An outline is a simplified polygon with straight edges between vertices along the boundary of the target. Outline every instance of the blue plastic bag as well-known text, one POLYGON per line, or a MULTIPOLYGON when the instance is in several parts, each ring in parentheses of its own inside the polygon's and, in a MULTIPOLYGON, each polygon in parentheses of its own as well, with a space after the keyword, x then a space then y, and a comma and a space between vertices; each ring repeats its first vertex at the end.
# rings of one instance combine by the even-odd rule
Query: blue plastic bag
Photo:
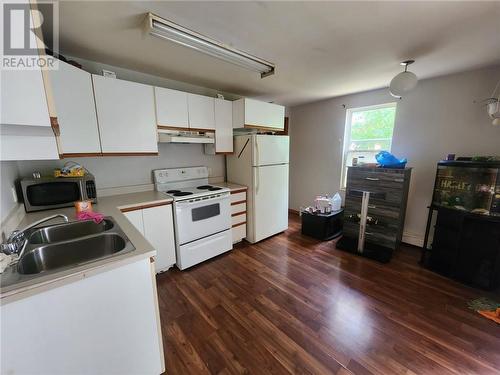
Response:
POLYGON ((398 168, 402 169, 406 167, 407 160, 406 158, 402 159, 397 159, 394 155, 387 151, 382 151, 375 155, 375 157, 377 161, 382 167, 387 168, 398 168))

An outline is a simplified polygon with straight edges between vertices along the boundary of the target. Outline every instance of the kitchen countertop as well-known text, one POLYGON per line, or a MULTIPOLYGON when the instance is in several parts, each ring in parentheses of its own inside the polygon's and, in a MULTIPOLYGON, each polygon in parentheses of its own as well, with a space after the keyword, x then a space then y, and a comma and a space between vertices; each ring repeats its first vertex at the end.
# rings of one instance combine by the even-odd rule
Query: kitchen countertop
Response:
POLYGON ((242 190, 246 190, 248 189, 247 186, 245 186, 237 184, 230 182, 223 182, 221 183, 217 183, 213 184, 215 185, 228 188, 232 191, 242 190))
MULTIPOLYGON (((171 203, 172 199, 162 193, 154 191, 146 191, 137 193, 109 196, 98 198, 98 203, 93 206, 93 210, 108 216, 112 216, 136 249, 135 250, 103 259, 76 267, 38 276, 0 289, 0 297, 2 304, 56 287, 102 272, 145 258, 156 256, 156 251, 152 246, 143 236, 126 218, 120 209, 126 209, 146 207, 171 203)), ((76 220, 76 211, 74 207, 27 213, 17 228, 23 228, 32 223, 45 217, 59 213, 68 216, 70 221, 76 220)), ((56 219, 46 223, 46 225, 54 224, 64 221, 56 219)))

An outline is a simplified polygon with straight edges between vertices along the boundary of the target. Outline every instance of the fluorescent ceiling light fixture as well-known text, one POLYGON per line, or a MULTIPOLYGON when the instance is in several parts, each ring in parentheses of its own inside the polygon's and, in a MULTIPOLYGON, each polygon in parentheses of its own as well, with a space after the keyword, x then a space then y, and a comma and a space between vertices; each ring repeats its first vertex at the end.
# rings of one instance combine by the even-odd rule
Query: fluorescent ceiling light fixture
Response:
POLYGON ((170 21, 166 20, 151 13, 147 13, 147 31, 153 35, 179 44, 196 50, 239 66, 260 73, 262 78, 274 74, 276 66, 272 63, 231 47, 215 40, 188 29, 170 21))

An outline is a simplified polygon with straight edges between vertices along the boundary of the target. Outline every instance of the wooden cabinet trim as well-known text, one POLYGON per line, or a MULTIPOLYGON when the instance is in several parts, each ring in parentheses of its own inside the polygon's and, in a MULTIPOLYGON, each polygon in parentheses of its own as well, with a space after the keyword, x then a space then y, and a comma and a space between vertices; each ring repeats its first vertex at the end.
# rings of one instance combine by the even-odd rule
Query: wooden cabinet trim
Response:
POLYGON ((66 153, 60 154, 60 158, 64 158, 87 157, 99 157, 120 156, 158 156, 159 154, 160 153, 152 152, 120 152, 114 153, 111 152, 107 153, 66 153))
POLYGON ((156 203, 152 203, 142 204, 137 206, 120 208, 120 211, 123 213, 127 212, 140 210, 149 208, 161 206, 168 205, 172 204, 172 202, 154 202, 156 203))
POLYGON ((232 207, 234 205, 243 204, 241 203, 246 203, 246 200, 241 200, 243 201, 231 202, 232 207))
POLYGON ((264 130, 271 131, 281 131, 281 133, 284 129, 284 124, 282 128, 269 127, 269 126, 254 124, 246 124, 245 123, 244 128, 248 128, 264 130))
POLYGON ((157 128, 159 129, 170 130, 189 131, 194 131, 206 133, 215 133, 215 131, 214 129, 192 128, 194 127, 185 128, 187 127, 181 127, 165 125, 161 125, 157 124, 157 128))
POLYGON ((56 117, 52 117, 51 115, 50 120, 51 127, 53 131, 55 136, 58 137, 60 136, 60 127, 58 122, 58 118, 56 117))
POLYGON ((103 156, 102 153, 64 153, 59 156, 62 158, 67 158, 84 157, 99 157, 103 156))
POLYGON ((246 221, 236 224, 232 225, 232 229, 233 228, 246 224, 246 221))
POLYGON ((247 188, 240 188, 242 189, 238 188, 240 189, 231 190, 230 194, 235 194, 243 192, 246 192, 247 190, 247 188))
POLYGON ((157 152, 106 152, 101 154, 103 155, 102 156, 147 156, 157 156, 160 154, 157 152))

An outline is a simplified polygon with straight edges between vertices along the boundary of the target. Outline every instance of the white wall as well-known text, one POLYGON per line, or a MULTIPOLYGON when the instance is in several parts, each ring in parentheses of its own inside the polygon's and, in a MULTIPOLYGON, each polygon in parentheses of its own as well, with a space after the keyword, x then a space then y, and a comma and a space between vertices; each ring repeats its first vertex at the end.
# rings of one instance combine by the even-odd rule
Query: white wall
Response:
POLYGON ((4 220, 17 204, 13 197, 12 190, 15 181, 19 176, 19 172, 17 162, 13 161, 1 161, 0 164, 0 221, 4 220))
MULTIPOLYGON (((397 157, 407 157, 409 161, 408 166, 413 167, 406 219, 404 240, 419 244, 424 234, 427 215, 427 207, 431 200, 436 167, 436 163, 450 153, 464 156, 477 155, 500 155, 500 127, 492 126, 484 108, 474 102, 490 97, 496 83, 500 78, 500 66, 420 81, 416 89, 398 102, 396 114, 392 151, 397 157)), ((290 208, 297 209, 301 206, 311 204, 314 197, 319 194, 336 192, 340 186, 343 138, 346 112, 343 105, 349 108, 379 104, 395 101, 385 88, 292 107, 291 116, 290 208)))
POLYGON ((18 161, 20 176, 31 176, 33 171, 39 171, 46 174, 50 173, 53 169, 61 166, 69 160, 74 161, 86 167, 95 176, 98 189, 149 184, 153 183, 152 174, 152 169, 194 166, 207 166, 211 169, 210 177, 225 179, 225 160, 223 155, 207 155, 203 153, 203 145, 195 144, 159 144, 159 156, 122 157, 76 158, 52 161, 18 161))

